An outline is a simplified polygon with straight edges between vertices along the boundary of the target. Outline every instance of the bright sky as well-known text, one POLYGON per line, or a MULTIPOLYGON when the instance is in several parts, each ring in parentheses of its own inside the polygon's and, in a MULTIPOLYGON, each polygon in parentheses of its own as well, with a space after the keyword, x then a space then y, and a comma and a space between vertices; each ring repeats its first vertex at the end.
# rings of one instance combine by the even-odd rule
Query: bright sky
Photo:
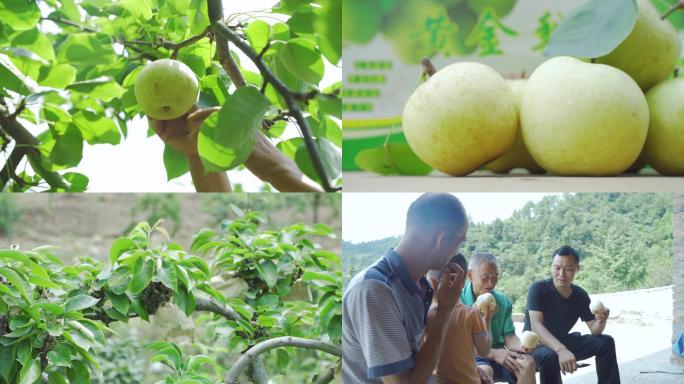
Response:
MULTIPOLYGON (((118 145, 114 146, 105 144, 96 146, 84 145, 82 162, 74 170, 88 176, 90 180, 89 192, 195 192, 189 173, 168 183, 163 162, 164 143, 155 136, 147 138, 147 118, 136 118, 128 124, 128 137, 118 145)), ((240 12, 249 12, 269 9, 278 2, 274 0, 223 0, 224 16, 240 12)), ((229 171, 228 175, 233 185, 240 183, 246 192, 260 192, 263 183, 248 171, 229 171)), ((335 67, 326 62, 325 76, 321 85, 325 87, 341 79, 341 66, 335 67)), ((291 127, 285 131, 284 137, 293 137, 298 134, 296 128, 291 127)), ((246 64, 250 60, 241 55, 241 62, 246 64)), ((257 68, 244 65, 255 72, 257 68)), ((264 19, 268 22, 276 22, 272 19, 264 19)), ((42 130, 31 130, 36 134, 42 130)))
MULTIPOLYGON (((342 224, 343 230, 342 236, 344 241, 350 241, 355 243, 381 239, 403 234, 405 225, 405 216, 411 202, 419 197, 422 193, 344 193, 342 198, 343 210, 342 224)), ((464 206, 468 215, 476 222, 490 223, 498 218, 503 220, 511 216, 514 211, 523 207, 528 201, 539 202, 544 196, 553 195, 549 193, 454 193, 460 200, 464 206)))

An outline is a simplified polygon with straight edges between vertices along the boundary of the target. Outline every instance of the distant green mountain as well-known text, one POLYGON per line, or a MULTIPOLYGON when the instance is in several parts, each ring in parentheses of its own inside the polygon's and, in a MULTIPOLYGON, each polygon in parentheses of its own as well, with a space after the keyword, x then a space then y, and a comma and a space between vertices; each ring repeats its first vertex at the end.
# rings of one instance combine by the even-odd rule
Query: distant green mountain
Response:
MULTIPOLYGON (((672 283, 672 202, 670 193, 578 193, 548 196, 536 203, 529 202, 506 220, 496 220, 490 224, 471 223, 466 242, 460 249, 467 256, 477 251, 489 251, 498 257, 500 268, 500 279, 497 288, 507 294, 514 302, 514 307, 518 312, 524 308, 528 287, 532 282, 550 276, 550 264, 553 251, 563 244, 571 245, 581 253, 581 268, 575 282, 591 293, 610 292, 668 285, 672 283)), ((342 253, 344 279, 345 283, 358 272, 378 259, 387 248, 396 245, 400 237, 389 238, 356 244, 343 241, 342 253)))

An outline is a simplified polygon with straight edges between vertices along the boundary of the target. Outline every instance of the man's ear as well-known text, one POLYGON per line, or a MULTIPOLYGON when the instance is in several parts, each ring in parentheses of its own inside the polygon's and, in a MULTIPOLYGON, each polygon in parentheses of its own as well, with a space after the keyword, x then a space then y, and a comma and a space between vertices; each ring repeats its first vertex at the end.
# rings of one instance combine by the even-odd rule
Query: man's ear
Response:
POLYGON ((436 249, 440 249, 445 246, 447 241, 448 241, 448 234, 446 230, 439 231, 435 238, 435 245, 436 249))

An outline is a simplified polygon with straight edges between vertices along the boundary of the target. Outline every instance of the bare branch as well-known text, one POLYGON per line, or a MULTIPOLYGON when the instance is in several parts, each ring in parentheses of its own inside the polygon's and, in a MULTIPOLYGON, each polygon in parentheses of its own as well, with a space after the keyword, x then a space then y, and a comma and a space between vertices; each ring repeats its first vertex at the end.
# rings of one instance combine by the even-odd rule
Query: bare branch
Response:
POLYGON ((196 298, 196 302, 195 311, 205 311, 214 313, 222 316, 229 320, 237 321, 242 317, 233 309, 227 306, 224 306, 210 299, 196 298))
POLYGON ((239 358, 233 365, 227 374, 225 381, 229 384, 237 384, 240 375, 251 361, 258 356, 272 349, 281 347, 292 346, 300 348, 319 350, 333 355, 339 357, 342 355, 341 348, 335 345, 321 341, 288 336, 283 337, 279 337, 263 341, 253 347, 239 358))

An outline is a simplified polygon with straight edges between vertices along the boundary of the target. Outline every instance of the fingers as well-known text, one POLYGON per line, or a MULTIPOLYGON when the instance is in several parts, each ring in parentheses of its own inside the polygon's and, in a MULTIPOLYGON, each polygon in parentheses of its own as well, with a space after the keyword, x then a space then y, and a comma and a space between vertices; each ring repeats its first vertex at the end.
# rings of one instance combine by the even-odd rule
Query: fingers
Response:
POLYGON ((213 113, 219 111, 221 107, 214 107, 202 109, 198 109, 195 104, 193 111, 192 109, 186 119, 190 122, 201 122, 213 113))

